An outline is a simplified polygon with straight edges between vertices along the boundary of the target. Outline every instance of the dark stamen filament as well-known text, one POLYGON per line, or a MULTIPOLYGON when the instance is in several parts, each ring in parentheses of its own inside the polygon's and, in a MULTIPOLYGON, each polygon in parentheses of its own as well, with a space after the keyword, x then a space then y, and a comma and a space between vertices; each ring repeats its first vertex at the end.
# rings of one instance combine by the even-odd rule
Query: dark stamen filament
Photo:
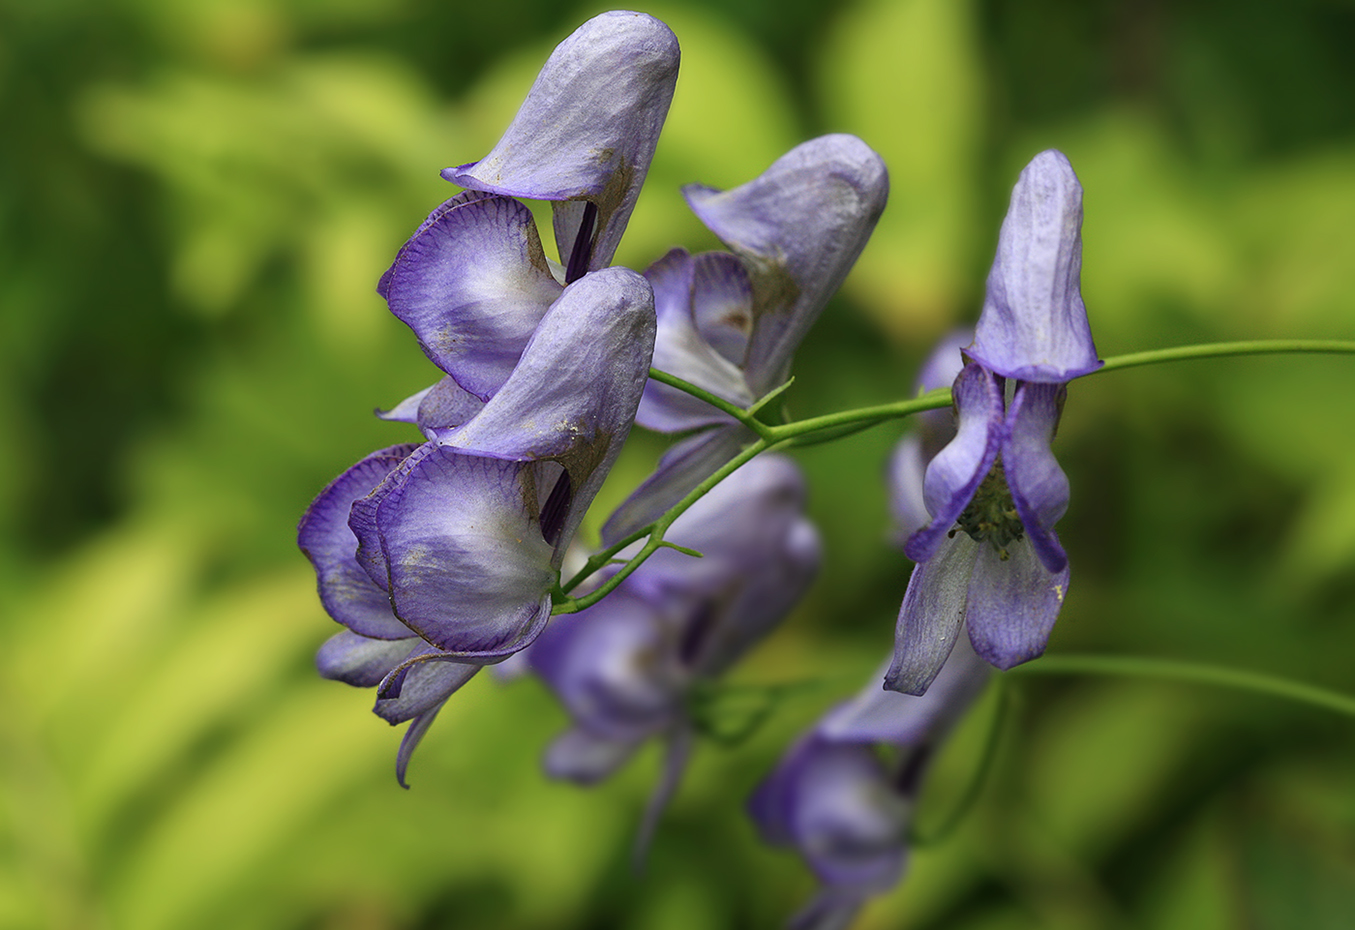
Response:
POLYGON ((555 546, 559 539, 568 509, 571 497, 572 487, 568 472, 562 471, 541 510, 540 521, 542 535, 547 544, 555 546))
POLYGON ((596 203, 589 201, 585 205, 583 214, 566 269, 565 283, 570 284, 582 277, 587 271, 591 257, 593 233, 597 215, 596 203))

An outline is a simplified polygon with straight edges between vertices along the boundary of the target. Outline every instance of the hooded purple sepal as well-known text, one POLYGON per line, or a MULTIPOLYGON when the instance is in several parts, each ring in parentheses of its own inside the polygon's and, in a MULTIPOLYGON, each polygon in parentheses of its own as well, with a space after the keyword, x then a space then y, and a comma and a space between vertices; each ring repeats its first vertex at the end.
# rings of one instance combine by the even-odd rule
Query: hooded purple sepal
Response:
POLYGON ((1103 363, 1098 359, 1080 292, 1082 200, 1082 188, 1066 156, 1054 149, 1038 154, 1022 172, 1013 191, 1010 207, 1001 229, 996 257, 989 275, 984 305, 969 356, 998 374, 1018 380, 1060 384, 1097 370, 1103 363))
POLYGON ((439 434, 438 441, 445 449, 520 462, 554 462, 563 468, 569 486, 556 530, 557 570, 563 553, 621 449, 634 421, 652 358, 656 326, 652 289, 641 275, 616 266, 595 272, 568 286, 543 319, 511 377, 476 417, 459 429, 439 434))
POLYGON ((519 463, 457 454, 427 442, 409 457, 404 467, 373 496, 372 524, 355 527, 365 553, 374 547, 369 535, 374 532, 387 575, 392 606, 402 622, 444 652, 493 661, 524 647, 543 624, 550 611, 550 591, 557 579, 553 547, 544 536, 541 517, 546 492, 536 487, 533 470, 519 463))
POLYGON ((379 287, 394 315, 413 329, 428 357, 469 392, 486 401, 508 378, 539 321, 562 291, 547 263, 531 212, 516 200, 470 191, 454 197, 432 214, 398 254, 379 287))
POLYGON ((386 640, 397 640, 409 637, 413 632, 393 615, 388 595, 364 568, 355 553, 359 542, 349 525, 350 511, 354 502, 368 495, 402 464, 417 447, 412 445, 397 445, 368 455, 331 482, 313 501, 301 519, 298 529, 298 544, 316 569, 320 601, 332 618, 365 637, 386 640))
POLYGON ((933 518, 928 525, 911 536, 905 545, 905 554, 915 562, 925 562, 935 554, 943 539, 952 528, 993 466, 1001 447, 1005 432, 1002 388, 997 378, 981 366, 970 362, 962 371, 952 387, 958 428, 954 439, 931 460, 924 477, 923 496, 926 508, 933 518))
POLYGON ((756 314, 744 369, 754 397, 761 396, 785 381, 792 355, 861 252, 885 206, 888 192, 888 175, 881 157, 854 136, 839 134, 820 137, 799 145, 773 163, 761 176, 725 192, 697 185, 684 187, 684 195, 696 215, 745 262, 753 282, 756 314))
MULTIPOLYGON (((650 165, 674 91, 680 57, 676 37, 661 21, 640 12, 613 11, 594 17, 565 39, 547 60, 520 109, 499 143, 479 162, 443 170, 443 177, 464 187, 517 197, 553 201, 585 201, 595 206, 595 219, 584 232, 592 237, 590 272, 609 265, 650 165)), ((583 203, 557 203, 555 226, 562 264, 568 263, 585 220, 583 203)))
MULTIPOLYGON (((654 289, 658 328, 652 367, 681 378, 743 408, 755 402, 741 368, 752 316, 752 287, 740 259, 725 252, 704 253, 694 256, 677 247, 643 272, 654 289)), ((730 422, 730 416, 687 393, 652 380, 647 385, 636 419, 639 425, 661 432, 677 432, 730 422)))

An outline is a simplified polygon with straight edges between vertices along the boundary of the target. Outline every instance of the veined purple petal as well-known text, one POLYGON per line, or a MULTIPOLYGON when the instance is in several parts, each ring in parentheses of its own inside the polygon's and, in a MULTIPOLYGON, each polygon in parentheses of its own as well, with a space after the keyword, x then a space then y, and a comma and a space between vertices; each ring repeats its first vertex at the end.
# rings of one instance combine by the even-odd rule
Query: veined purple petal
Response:
POLYGON ((1006 433, 1002 453, 1005 474, 1013 500, 1031 543, 1044 566, 1049 572, 1060 572, 1067 566, 1067 556, 1054 531, 1053 526, 1066 512, 1070 494, 1069 483, 1052 452, 1051 445, 1062 409, 1066 389, 1063 385, 1020 382, 1017 386, 1006 420, 1006 433))
POLYGON ((436 213, 404 246, 383 281, 383 292, 394 315, 412 328, 429 358, 470 392, 486 400, 505 382, 545 311, 562 293, 546 262, 532 214, 525 206, 509 198, 478 195, 462 203, 453 198, 441 213, 436 213))
POLYGON ((444 202, 434 209, 399 250, 395 260, 379 279, 376 291, 383 299, 387 298, 389 285, 392 274, 403 253, 409 246, 423 231, 436 222, 448 211, 491 196, 487 193, 467 190, 444 202))
POLYGON ((1042 655, 1067 591, 1070 573, 1067 564, 1058 572, 1049 572, 1041 562, 1029 540, 1021 539, 1007 546, 1009 558, 1004 562, 992 546, 978 544, 979 551, 969 586, 966 622, 970 639, 977 654, 998 668, 1006 669, 1042 655))
POLYGON ((905 546, 905 553, 916 562, 923 562, 932 557, 942 540, 968 505, 979 485, 992 467, 1000 450, 1005 428, 1002 390, 993 374, 977 364, 971 363, 965 367, 955 381, 953 392, 957 423, 956 437, 930 461, 924 477, 923 494, 926 508, 932 517, 931 524, 911 535, 905 546))
POLYGON ((938 743, 966 711, 985 686, 991 674, 991 667, 975 653, 966 637, 957 637, 957 642, 932 684, 922 696, 881 689, 878 675, 851 701, 834 708, 818 725, 817 732, 826 739, 849 742, 890 744, 900 748, 938 743))
POLYGON ((322 645, 316 656, 317 670, 323 678, 338 680, 357 687, 371 687, 376 685, 408 656, 422 641, 413 636, 405 639, 388 640, 374 639, 345 630, 333 636, 322 645))
POLYGON ((887 172, 881 157, 856 137, 838 134, 819 137, 790 150, 753 181, 724 192, 694 184, 684 188, 684 196, 700 220, 744 260, 752 279, 756 308, 744 370, 754 396, 760 396, 785 381, 793 353, 859 255, 884 208, 888 190, 887 172))
MULTIPOLYGON (((587 200, 597 206, 589 271, 606 267, 610 262, 648 170, 674 90, 679 64, 678 42, 666 25, 643 13, 613 11, 590 19, 556 48, 544 66, 517 115, 496 147, 480 162, 443 170, 444 178, 465 187, 519 197, 555 201, 587 200)), ((580 226, 581 208, 571 204, 557 212, 556 233, 562 263, 568 263, 580 226)))
MULTIPOLYGON (((738 365, 718 352, 699 329, 695 315, 699 300, 707 303, 708 325, 713 332, 721 333, 717 312, 736 313, 738 275, 743 274, 737 258, 727 253, 708 253, 694 257, 678 247, 646 269, 645 276, 654 289, 658 325, 652 366, 689 382, 739 406, 747 407, 755 400, 738 365), (707 257, 717 255, 733 263, 737 273, 725 268, 725 262, 707 257), (696 294, 697 271, 701 271, 702 293, 696 294)), ((654 381, 647 382, 635 422, 660 432, 678 432, 731 421, 727 414, 682 391, 654 381)), ((741 279, 746 293, 751 297, 746 275, 741 279)))
POLYGON ((1013 191, 1010 207, 1000 232, 997 254, 988 279, 986 298, 969 356, 1004 377, 1034 382, 1063 383, 1096 370, 1104 364, 1098 359, 1080 292, 1082 201, 1082 188, 1066 156, 1054 149, 1038 154, 1022 172, 1013 191))
POLYGON ((333 481, 317 496, 301 519, 298 530, 298 545, 311 561, 317 573, 319 595, 323 605, 331 617, 363 636, 387 640, 407 638, 412 632, 392 614, 388 596, 361 565, 356 554, 360 542, 347 523, 353 503, 371 492, 416 449, 414 445, 399 445, 375 452, 361 460, 333 481))
POLYGON ((731 423, 703 431, 685 438, 669 449, 661 458, 656 469, 617 509, 609 518, 602 529, 602 540, 605 545, 610 545, 654 521, 735 456, 743 447, 756 439, 756 435, 740 424, 731 423))
POLYGON ((682 596, 700 604, 696 611, 709 617, 693 616, 683 634, 682 659, 699 677, 717 677, 784 619, 813 583, 823 555, 818 531, 804 516, 806 489, 802 474, 792 460, 780 455, 762 455, 743 465, 680 516, 665 535, 668 540, 704 553, 699 560, 669 549, 656 553, 633 577, 635 587, 656 603, 672 603, 682 596))
POLYGON ((968 590, 979 548, 987 548, 962 533, 956 533, 953 537, 945 538, 931 558, 915 566, 902 602, 897 624, 893 659, 885 677, 884 688, 913 695, 923 694, 937 676, 958 638, 961 625, 966 619, 968 590))
POLYGON ((376 506, 375 521, 389 573, 391 598, 395 611, 404 623, 442 651, 493 661, 524 647, 539 631, 550 611, 550 591, 557 578, 553 549, 541 533, 539 489, 530 465, 458 454, 429 443, 420 447, 410 458, 407 469, 376 506))

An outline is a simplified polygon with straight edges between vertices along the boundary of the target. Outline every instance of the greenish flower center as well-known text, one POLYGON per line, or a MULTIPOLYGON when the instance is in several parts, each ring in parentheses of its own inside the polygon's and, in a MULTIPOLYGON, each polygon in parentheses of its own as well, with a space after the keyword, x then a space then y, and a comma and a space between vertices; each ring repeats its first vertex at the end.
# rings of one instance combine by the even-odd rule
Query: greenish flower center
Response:
POLYGON ((1023 538, 1024 528, 1012 498, 1005 476, 1002 461, 998 456, 989 472, 984 478, 967 507, 957 520, 958 529, 962 529, 976 542, 989 541, 998 552, 1000 559, 1006 561, 1009 557, 1007 545, 1023 538))

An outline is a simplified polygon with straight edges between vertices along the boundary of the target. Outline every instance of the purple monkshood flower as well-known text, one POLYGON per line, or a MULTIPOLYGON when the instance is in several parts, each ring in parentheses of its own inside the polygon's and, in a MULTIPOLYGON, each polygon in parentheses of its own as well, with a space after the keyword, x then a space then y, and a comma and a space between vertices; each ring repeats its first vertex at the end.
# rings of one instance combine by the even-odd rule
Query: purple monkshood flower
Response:
MULTIPOLYGON (((487 401, 507 380, 533 331, 565 286, 610 264, 647 172, 674 90, 680 57, 676 38, 663 23, 643 13, 613 11, 589 20, 554 50, 501 141, 480 161, 442 171, 445 178, 467 189, 435 209, 399 253, 377 287, 395 315, 414 330, 427 356, 465 391, 487 401), (547 259, 532 213, 516 197, 551 201, 559 262, 547 259)), ((420 419, 420 425, 449 426, 420 419)))
MULTIPOLYGON (((838 134, 813 139, 789 151, 753 180, 726 192, 691 184, 683 192, 692 210, 732 251, 692 254, 676 248, 644 272, 654 288, 659 324, 654 366, 746 408, 788 380, 793 354, 859 256, 884 208, 888 190, 887 170, 879 156, 855 136, 838 134)), ((674 446, 663 458, 657 471, 616 511, 603 530, 603 541, 614 542, 652 521, 730 459, 755 436, 720 410, 665 385, 650 381, 637 418, 639 425, 666 433, 700 430, 674 446)))
POLYGON ((855 698, 831 710, 816 726, 795 743, 749 801, 749 810, 765 843, 797 849, 821 883, 821 890, 789 923, 794 930, 845 930, 867 898, 891 890, 903 876, 907 855, 907 841, 914 805, 926 769, 948 732, 981 691, 992 669, 963 644, 955 648, 930 690, 921 697, 881 690, 875 680, 855 698))
POLYGON ((1066 382, 1100 368, 1080 293, 1082 189, 1066 157, 1053 149, 1039 154, 1020 174, 1003 227, 973 345, 964 350, 969 361, 954 381, 955 435, 927 464, 921 495, 930 521, 910 535, 904 550, 916 563, 898 618, 894 658, 886 676, 886 687, 914 695, 927 690, 965 626, 976 653, 1003 670, 1041 655, 1068 589, 1068 560, 1053 527, 1067 509, 1070 485, 1050 450, 1066 394, 1066 382))
POLYGON ((621 267, 591 273, 563 289, 531 336, 510 376, 485 404, 446 380, 401 406, 425 423, 426 442, 392 447, 365 457, 322 491, 301 520, 297 541, 316 569, 322 603, 333 618, 349 629, 328 640, 316 658, 321 674, 359 686, 378 685, 376 712, 392 723, 413 720, 399 752, 397 772, 402 784, 409 755, 446 699, 482 666, 500 661, 527 646, 545 628, 565 551, 629 432, 648 372, 655 326, 651 287, 640 275, 621 267))
POLYGON ((788 458, 764 454, 741 467, 675 520, 665 538, 703 553, 699 559, 670 549, 661 549, 597 604, 573 615, 558 616, 524 655, 571 715, 573 726, 552 743, 544 764, 549 776, 592 784, 614 773, 647 739, 658 737, 669 743, 665 772, 650 804, 638 845, 642 849, 659 814, 676 788, 694 740, 695 728, 687 704, 694 688, 717 677, 784 618, 807 590, 821 560, 818 533, 803 514, 805 486, 798 468, 788 458))

